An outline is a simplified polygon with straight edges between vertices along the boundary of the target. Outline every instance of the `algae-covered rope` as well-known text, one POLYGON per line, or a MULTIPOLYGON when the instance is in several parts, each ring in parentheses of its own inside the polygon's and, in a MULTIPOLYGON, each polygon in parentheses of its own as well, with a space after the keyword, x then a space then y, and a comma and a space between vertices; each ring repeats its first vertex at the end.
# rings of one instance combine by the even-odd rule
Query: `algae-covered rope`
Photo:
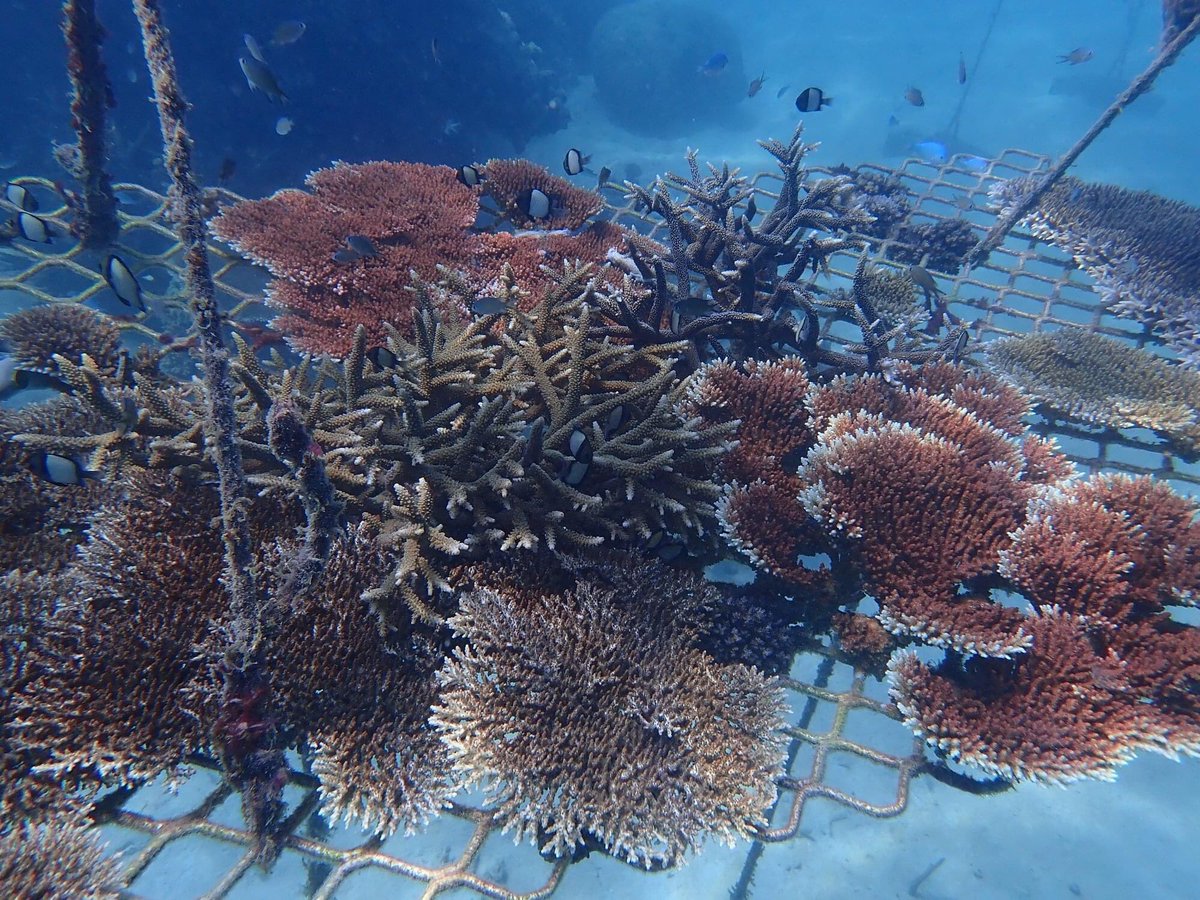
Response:
POLYGON ((206 250, 207 230, 202 210, 202 194, 191 172, 192 145, 183 120, 187 105, 179 87, 175 64, 157 0, 132 0, 142 31, 145 55, 152 79, 162 132, 166 166, 172 182, 171 195, 172 212, 185 257, 185 282, 195 323, 208 404, 213 449, 218 475, 226 560, 226 576, 235 620, 244 623, 243 646, 233 651, 243 657, 233 663, 245 665, 259 638, 257 589, 252 571, 253 557, 245 506, 245 483, 229 369, 229 356, 221 331, 221 319, 206 250))

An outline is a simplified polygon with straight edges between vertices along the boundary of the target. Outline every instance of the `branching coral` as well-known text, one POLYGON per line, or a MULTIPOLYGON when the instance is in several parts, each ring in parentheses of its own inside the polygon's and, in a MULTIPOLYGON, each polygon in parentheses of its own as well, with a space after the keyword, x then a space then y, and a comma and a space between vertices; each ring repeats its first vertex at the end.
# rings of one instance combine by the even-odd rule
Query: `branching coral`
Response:
POLYGON ((745 210, 755 191, 748 180, 726 165, 703 174, 694 153, 688 155, 689 176, 670 174, 648 188, 628 184, 631 200, 666 221, 669 246, 658 251, 633 245, 625 267, 630 277, 624 289, 600 292, 601 309, 612 324, 604 326, 603 333, 640 343, 685 339, 694 343, 692 363, 731 352, 736 359, 797 353, 811 365, 843 371, 878 371, 885 359, 920 362, 947 354, 959 335, 939 341, 932 337, 940 327, 920 335, 907 318, 890 328, 862 307, 859 297, 843 292, 821 297, 804 281, 807 270, 823 273, 832 253, 861 246, 861 240, 846 236, 870 226, 871 216, 854 201, 854 183, 845 175, 816 179, 804 168, 803 161, 814 146, 803 143, 799 127, 788 142, 770 141, 760 143, 777 161, 783 177, 777 201, 756 226, 745 210), (843 319, 862 329, 863 341, 835 351, 821 341, 822 319, 843 319), (729 342, 728 350, 714 339, 718 335, 729 342))
POLYGON ((181 765, 186 755, 208 745, 203 722, 213 711, 186 707, 181 691, 195 676, 195 646, 229 605, 220 583, 223 556, 219 534, 211 527, 196 527, 217 515, 216 499, 209 490, 184 491, 164 476, 141 476, 131 484, 129 498, 99 511, 92 524, 92 540, 82 548, 79 564, 68 573, 75 585, 66 594, 55 619, 78 622, 57 642, 38 651, 46 656, 37 678, 27 685, 19 701, 19 738, 26 747, 50 757, 40 768, 68 781, 95 784, 100 780, 123 782, 149 777, 181 765))
POLYGON ((577 229, 602 208, 603 202, 598 193, 580 188, 540 166, 523 159, 491 159, 483 167, 484 180, 482 186, 483 192, 496 202, 504 218, 520 228, 577 229), (542 191, 550 202, 547 216, 530 216, 528 193, 532 190, 542 191))
MULTIPOLYGON (((389 561, 377 552, 369 526, 365 524, 334 546, 318 583, 291 604, 276 635, 267 664, 280 686, 279 712, 295 743, 310 748, 313 773, 319 778, 323 812, 331 822, 344 819, 386 837, 398 829, 411 834, 441 808, 458 787, 459 776, 451 769, 449 752, 427 720, 438 690, 434 676, 443 659, 436 637, 417 628, 385 637, 361 594, 380 579, 389 561)), ((286 564, 287 545, 274 565, 276 571, 286 564)))
POLYGON ((62 302, 31 307, 11 314, 0 320, 0 339, 8 343, 11 355, 22 369, 51 375, 57 372, 54 355, 61 355, 71 362, 78 363, 83 353, 89 355, 99 370, 107 376, 113 376, 121 363, 120 330, 110 318, 77 303, 62 302))
MULTIPOLYGON (((321 579, 307 592, 281 594, 284 576, 303 547, 293 535, 300 513, 269 500, 256 503, 251 512, 252 531, 261 550, 258 571, 278 591, 271 597, 269 640, 261 664, 264 678, 234 706, 221 697, 227 631, 237 625, 219 580, 224 558, 218 533, 211 527, 196 527, 214 517, 217 501, 209 488, 143 472, 130 482, 128 499, 101 511, 78 564, 61 577, 56 596, 11 625, 37 629, 40 641, 20 649, 25 672, 12 689, 12 758, 37 761, 37 777, 92 789, 101 783, 137 781, 180 766, 189 753, 210 749, 219 739, 229 750, 250 749, 266 727, 276 730, 287 744, 304 748, 313 761, 328 816, 353 820, 384 834, 417 827, 442 806, 457 784, 445 749, 427 722, 441 657, 430 636, 418 631, 385 637, 360 595, 379 579, 390 563, 376 552, 365 525, 332 546, 321 579)), ((44 594, 30 578, 15 583, 9 609, 27 609, 44 594)), ((24 781, 28 793, 41 785, 24 781)))
POLYGON ((213 222, 214 232, 252 260, 266 266, 273 276, 267 301, 282 313, 272 324, 299 350, 343 356, 350 351, 356 328, 365 327, 370 347, 384 344, 386 322, 410 340, 414 334, 413 314, 419 302, 411 280, 434 280, 442 269, 459 272, 472 290, 440 311, 448 322, 463 319, 474 294, 496 294, 509 268, 521 288, 511 299, 526 311, 540 301, 553 284, 553 272, 569 259, 602 265, 610 250, 622 250, 628 231, 610 223, 583 224, 601 207, 600 195, 580 189, 525 160, 490 160, 481 190, 469 189, 456 179, 454 169, 415 163, 376 162, 354 165, 342 163, 312 173, 306 181, 310 191, 284 190, 262 200, 240 202, 224 210, 213 222), (500 206, 503 217, 520 226, 535 225, 542 231, 474 233, 481 191, 488 193, 500 206), (546 191, 552 202, 550 216, 533 221, 518 209, 518 196, 532 188, 546 191), (348 247, 347 238, 369 243, 365 254, 348 247))
POLYGON ((1162 434, 1188 456, 1200 452, 1200 374, 1179 366, 1170 365, 1162 359, 1124 343, 1081 329, 1067 329, 1035 334, 991 342, 986 348, 989 365, 1027 394, 1037 399, 1048 411, 1092 424, 1117 428, 1147 428, 1162 434))
POLYGON ((811 386, 803 363, 796 358, 773 363, 748 362, 744 373, 725 360, 703 366, 689 381, 682 408, 686 415, 698 417, 707 427, 736 425, 737 447, 722 457, 720 472, 729 483, 718 509, 725 538, 766 571, 797 584, 815 584, 823 575, 801 564, 798 557, 826 552, 827 545, 794 500, 802 486, 794 471, 797 460, 811 439, 810 415, 804 403, 811 386))
POLYGON ((56 485, 36 476, 31 470, 36 452, 15 437, 20 433, 53 434, 60 445, 79 440, 86 443, 90 433, 103 428, 103 419, 75 398, 60 397, 53 400, 12 410, 0 410, 0 570, 54 572, 72 558, 76 546, 86 534, 96 507, 119 492, 119 488, 89 479, 79 485, 56 485))
POLYGON ((41 676, 46 659, 45 648, 76 638, 79 622, 72 616, 56 615, 60 595, 67 595, 75 585, 53 574, 10 571, 0 577, 0 834, 5 833, 19 822, 52 820, 63 814, 78 813, 81 805, 57 779, 39 768, 46 760, 46 753, 21 746, 18 740, 17 701, 22 692, 41 676))
MULTIPOLYGON (((1139 192, 1111 185, 1089 183, 1066 176, 1045 193, 1027 219, 1033 234, 1053 242, 1073 255, 1079 265, 1095 278, 1101 299, 1118 314, 1147 325, 1180 354, 1186 364, 1200 368, 1200 317, 1193 299, 1200 290, 1200 259, 1195 250, 1195 236, 1200 233, 1200 209, 1147 192, 1139 192)), ((1030 176, 1001 183, 991 193, 1004 212, 1017 206, 1037 184, 1037 178, 1030 176)))
MULTIPOLYGON (((959 596, 958 585, 992 569, 1008 540, 1008 532, 1018 524, 1028 495, 1008 460, 972 459, 963 443, 906 423, 867 420, 855 428, 842 416, 834 419, 800 469, 800 477, 808 486, 801 495, 805 509, 830 532, 848 539, 881 606, 881 620, 893 633, 918 635, 928 642, 990 655, 1006 655, 1027 643, 1020 613, 975 596, 959 596)), ((983 429, 982 422, 967 426, 983 429)))
MULTIPOLYGON (((1071 482, 1071 467, 1050 445, 1030 436, 1021 420, 1029 402, 994 376, 942 364, 898 368, 888 376, 841 376, 813 385, 799 364, 748 364, 742 373, 726 362, 701 368, 690 386, 687 403, 704 421, 736 422, 739 445, 722 469, 731 482, 722 514, 729 538, 767 572, 805 585, 808 572, 795 554, 805 546, 826 546, 840 604, 871 594, 880 606, 876 621, 901 640, 946 648, 946 660, 933 669, 909 655, 892 660, 893 693, 909 724, 940 752, 1008 779, 1110 776, 1113 767, 1143 747, 1170 753, 1200 751, 1200 707, 1194 697, 1200 670, 1200 630, 1172 620, 1166 606, 1193 602, 1200 591, 1200 532, 1195 505, 1150 479, 1105 478, 1071 482), (999 601, 998 590, 1026 599, 1033 611, 999 601), (736 482, 756 471, 761 477, 746 488, 736 482), (799 485, 791 500, 777 488, 799 485)), ((895 644, 879 627, 859 617, 838 616, 834 624, 862 663, 878 665, 895 644)))
POLYGON ((64 818, 50 823, 14 823, 11 829, 0 831, 0 895, 12 898, 71 898, 75 900, 115 900, 122 895, 119 862, 106 854, 96 834, 89 831, 85 820, 64 818))
POLYGON ((1037 615, 1024 619, 1031 645, 1010 661, 954 657, 931 669, 907 656, 893 662, 893 691, 911 726, 943 753, 1009 779, 1070 780, 1082 777, 1112 778, 1115 767, 1143 748, 1165 753, 1200 753, 1200 709, 1195 690, 1200 681, 1200 629, 1173 621, 1166 606, 1193 602, 1200 591, 1200 525, 1195 520, 1197 506, 1150 479, 1108 476, 1050 491, 1032 499, 1025 523, 1013 533, 1013 543, 1001 553, 1000 573, 1033 604, 1037 615))
MULTIPOLYGON (((730 426, 704 428, 676 410, 681 388, 673 371, 679 344, 637 348, 597 339, 591 329, 591 268, 568 265, 554 276, 554 285, 530 313, 513 313, 505 330, 495 333, 487 317, 459 325, 444 322, 436 312, 464 294, 459 280, 415 286, 420 305, 412 344, 392 329, 383 367, 368 358, 365 330, 360 330, 344 362, 262 363, 244 345, 236 374, 241 384, 237 405, 249 481, 263 492, 289 497, 303 490, 297 471, 269 446, 268 416, 277 403, 291 404, 320 455, 336 501, 356 516, 368 511, 383 520, 378 543, 393 554, 394 566, 370 597, 388 620, 405 603, 429 620, 441 619, 446 566, 460 556, 476 557, 489 548, 577 547, 644 539, 660 531, 695 541, 709 540, 719 490, 709 475, 725 447, 730 426), (590 461, 579 471, 572 444, 587 439, 590 461)), ((195 400, 176 389, 159 387, 143 377, 124 399, 83 368, 66 366, 69 384, 93 405, 111 428, 82 443, 92 456, 154 467, 205 466, 205 434, 196 426, 195 400)), ((63 442, 53 435, 26 435, 30 446, 58 448, 63 442)))
POLYGON ((459 762, 473 777, 488 781, 498 820, 521 836, 536 837, 544 852, 562 856, 593 840, 611 854, 645 867, 675 865, 708 835, 727 841, 751 834, 774 799, 782 755, 778 734, 783 703, 775 687, 754 670, 738 665, 722 666, 691 646, 697 603, 706 593, 700 583, 689 579, 657 580, 661 589, 634 594, 619 588, 642 573, 614 559, 597 567, 573 564, 574 586, 544 590, 531 571, 522 588, 480 588, 466 594, 451 625, 469 641, 443 668, 444 697, 433 716, 459 762))
POLYGON ((456 180, 453 168, 410 163, 374 162, 356 165, 341 163, 312 173, 305 182, 311 191, 283 190, 266 199, 242 202, 226 209, 212 222, 214 233, 253 260, 267 267, 275 279, 269 290, 269 302, 283 313, 274 324, 299 349, 343 355, 349 350, 356 326, 366 327, 372 346, 384 342, 383 322, 389 322, 411 336, 414 299, 408 288, 412 270, 425 279, 435 277, 437 264, 467 268, 472 246, 467 230, 475 221, 478 206, 476 193, 456 180), (368 239, 375 254, 339 261, 335 257, 351 235, 368 239))

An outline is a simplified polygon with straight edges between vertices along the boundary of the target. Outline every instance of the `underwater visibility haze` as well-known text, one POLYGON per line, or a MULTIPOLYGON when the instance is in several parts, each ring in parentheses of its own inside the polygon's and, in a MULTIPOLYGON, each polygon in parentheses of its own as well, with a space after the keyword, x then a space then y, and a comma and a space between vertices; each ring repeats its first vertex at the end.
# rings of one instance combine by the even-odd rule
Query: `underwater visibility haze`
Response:
POLYGON ((950 898, 1195 896, 1200 686, 1200 192, 1195 176, 1200 1, 1171 0, 793 3, 666 0, 463 0, 454 4, 91 0, 2 0, 0 166, 0 897, 195 897, 950 898))

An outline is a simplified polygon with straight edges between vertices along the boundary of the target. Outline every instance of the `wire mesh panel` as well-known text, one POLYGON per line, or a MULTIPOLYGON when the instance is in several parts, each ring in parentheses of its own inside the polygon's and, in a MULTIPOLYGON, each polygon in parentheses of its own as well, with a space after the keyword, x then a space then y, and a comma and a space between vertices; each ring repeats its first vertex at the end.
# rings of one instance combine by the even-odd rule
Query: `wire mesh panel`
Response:
MULTIPOLYGON (((269 875, 260 872, 236 800, 209 760, 196 759, 193 774, 172 795, 161 782, 112 793, 99 804, 105 835, 123 856, 129 896, 162 896, 186 879, 187 892, 212 897, 270 895, 434 897, 438 895, 531 898, 547 896, 595 861, 544 860, 529 846, 515 847, 498 829, 477 796, 461 797, 421 835, 383 840, 348 829, 330 829, 317 815, 317 781, 294 759, 286 796, 290 804, 282 855, 269 875), (188 872, 203 858, 205 873, 188 872)), ((787 772, 761 841, 738 849, 744 856, 733 896, 746 896, 762 846, 803 836, 806 811, 818 797, 879 819, 899 815, 908 804, 910 784, 925 758, 921 746, 902 725, 881 681, 840 661, 830 648, 816 644, 798 656, 783 684, 790 707, 787 772)), ((893 237, 861 235, 876 266, 901 270, 918 259, 929 268, 948 301, 950 311, 969 324, 973 349, 1000 337, 1078 326, 1161 354, 1146 329, 1106 313, 1085 276, 1066 255, 1018 230, 984 264, 965 272, 943 272, 919 257, 919 249, 893 237)), ((167 344, 186 332, 179 251, 168 217, 167 199, 138 185, 120 184, 122 237, 116 250, 143 272, 162 272, 148 283, 149 317, 120 316, 120 327, 147 340, 167 344)), ((1009 149, 993 160, 956 156, 942 166, 911 159, 896 170, 867 165, 857 170, 899 180, 908 191, 913 222, 967 221, 978 240, 996 219, 986 207, 987 191, 1001 180, 1044 170, 1047 158, 1009 149)), ((1034 429, 1058 439, 1064 452, 1086 472, 1113 470, 1155 474, 1183 493, 1200 493, 1200 471, 1181 465, 1151 432, 1093 427, 1042 417, 1034 429)), ((106 283, 84 250, 15 242, 6 248, 7 269, 0 270, 0 291, 16 291, 36 301, 81 303, 108 296, 106 283)), ((221 246, 213 246, 214 278, 233 325, 251 335, 262 332, 264 274, 221 246)), ((615 220, 663 239, 666 225, 646 217, 612 185, 605 190, 615 220)), ((823 287, 850 286, 861 256, 844 251, 832 257, 823 287)), ((767 209, 781 182, 766 173, 753 179, 759 208, 767 209)), ((40 214, 64 232, 65 206, 40 214)), ((52 191, 51 183, 27 177, 16 182, 52 191)), ((810 178, 829 177, 834 170, 812 169, 810 178)), ((834 344, 844 340, 832 331, 822 338, 834 344)), ((235 200, 237 196, 220 191, 214 199, 235 200)))

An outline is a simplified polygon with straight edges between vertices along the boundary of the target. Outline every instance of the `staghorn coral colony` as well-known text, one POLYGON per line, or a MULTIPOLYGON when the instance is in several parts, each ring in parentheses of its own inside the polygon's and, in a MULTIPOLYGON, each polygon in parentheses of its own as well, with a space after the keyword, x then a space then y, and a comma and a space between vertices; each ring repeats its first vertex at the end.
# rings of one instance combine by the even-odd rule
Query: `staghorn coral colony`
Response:
MULTIPOLYGON (((204 381, 175 380, 159 365, 180 346, 128 354, 113 323, 79 306, 44 305, 6 319, 1 329, 19 364, 60 391, 56 399, 0 412, 0 504, 3 508, 0 884, 36 885, 19 845, 72 862, 61 874, 106 897, 117 873, 98 859, 81 823, 101 791, 181 771, 195 753, 218 757, 238 789, 269 864, 282 815, 283 750, 297 749, 319 783, 322 813, 386 835, 420 829, 465 785, 482 784, 496 822, 552 858, 601 852, 652 870, 680 864, 707 840, 761 835, 785 777, 787 709, 778 680, 803 640, 832 635, 839 656, 889 678, 896 712, 931 747, 930 771, 954 760, 1003 781, 1107 778, 1137 751, 1200 753, 1200 630, 1171 616, 1200 597, 1200 532, 1196 505, 1149 478, 1081 477, 1062 453, 1026 425, 1033 398, 1097 421, 1095 385, 1056 384, 1047 356, 1107 353, 1067 337, 993 347, 990 372, 961 361, 965 327, 859 242, 877 216, 850 174, 814 177, 800 129, 787 141, 764 142, 781 175, 773 208, 753 222, 750 179, 687 156, 688 172, 625 188, 665 236, 664 244, 602 218, 602 200, 525 161, 490 160, 470 188, 449 169, 412 163, 335 164, 308 177, 307 188, 223 206, 214 233, 272 275, 267 297, 288 352, 238 343, 227 360, 213 306, 204 381), (753 589, 717 588, 699 572, 732 551, 757 571, 753 589), (863 252, 849 288, 817 287, 833 252, 863 252), (228 494, 223 445, 235 445, 245 495, 228 494), (554 213, 531 217, 523 192, 544 192, 554 213), (243 570, 253 605, 229 588, 231 566, 243 570)), ((1195 430, 1183 381, 1148 365, 1128 373, 1130 401, 1107 420, 1195 430)))

